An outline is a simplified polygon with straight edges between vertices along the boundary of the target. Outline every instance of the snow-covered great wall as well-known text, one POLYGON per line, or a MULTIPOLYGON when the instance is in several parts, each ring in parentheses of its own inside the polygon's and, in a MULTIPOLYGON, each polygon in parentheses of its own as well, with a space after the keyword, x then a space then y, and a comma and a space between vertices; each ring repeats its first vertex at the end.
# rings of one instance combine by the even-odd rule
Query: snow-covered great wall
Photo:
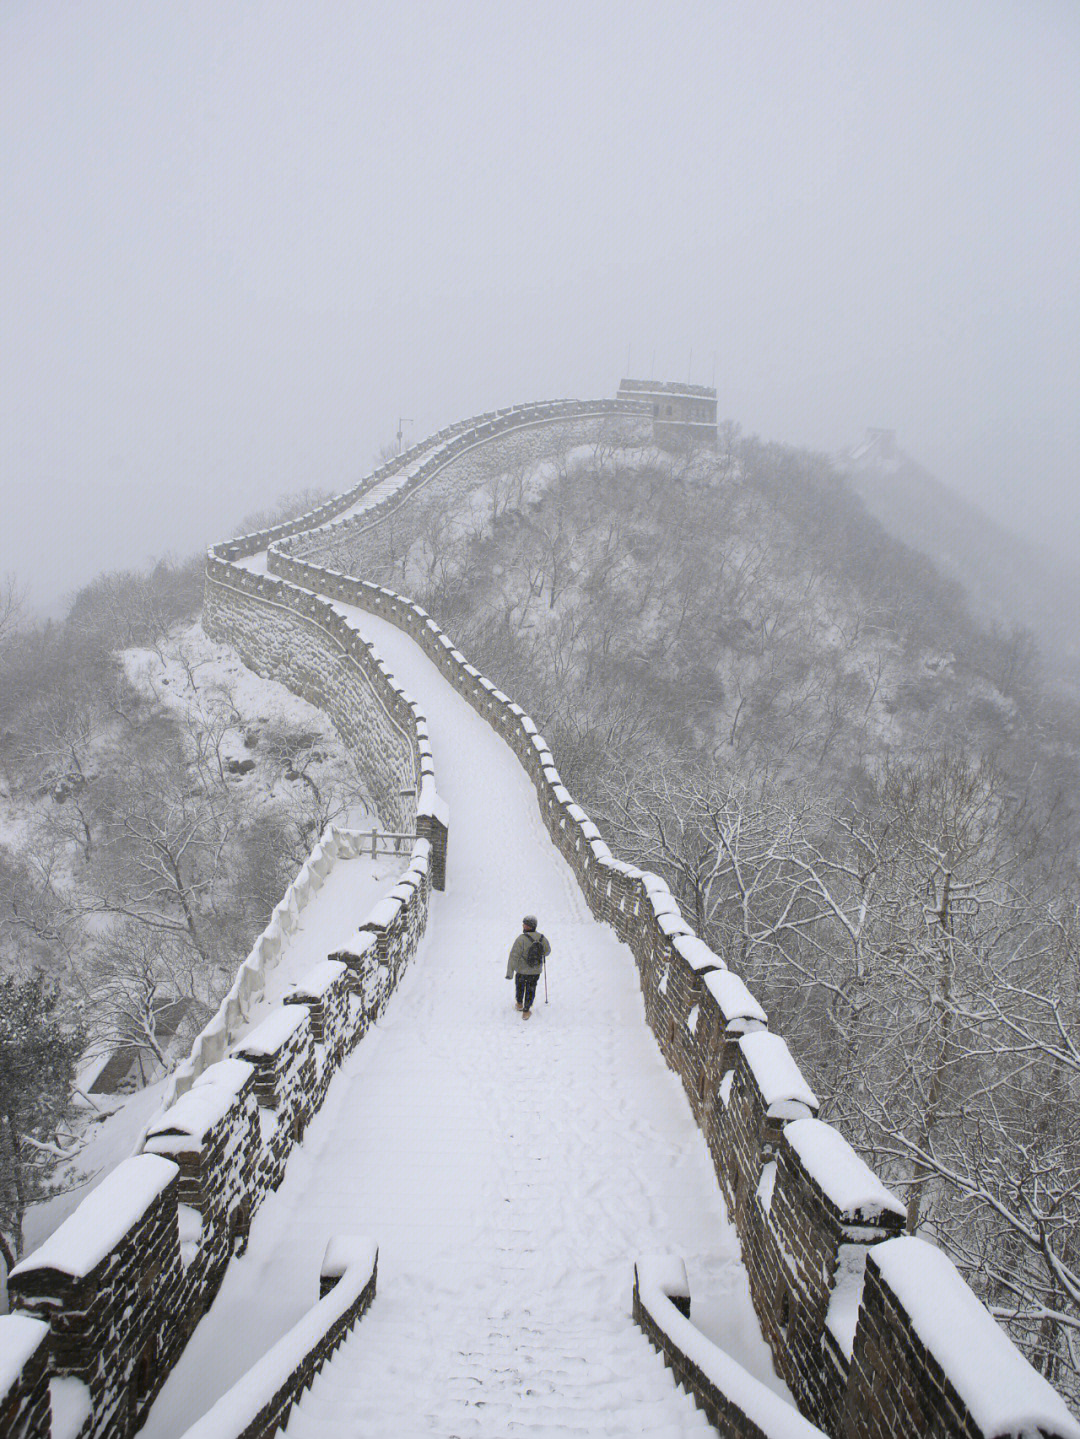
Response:
MULTIPOLYGON (((347 494, 298 521, 216 547, 208 559, 204 623, 209 633, 236 646, 252 667, 283 682, 326 711, 362 761, 384 823, 418 835, 406 881, 361 924, 354 951, 328 958, 255 1030, 231 1037, 247 993, 241 982, 177 1083, 175 1103, 151 1125, 142 1150, 102 1183, 43 1247, 12 1271, 10 1289, 17 1312, 0 1320, 0 1434, 36 1439, 129 1434, 139 1427, 246 1243, 254 1215, 281 1184, 290 1155, 418 949, 427 922, 429 895, 455 867, 454 817, 439 796, 425 717, 350 619, 362 610, 409 636, 459 695, 507 744, 527 774, 551 843, 567 863, 588 912, 632 952, 650 1026, 666 1063, 678 1075, 738 1235, 754 1308, 777 1369, 805 1418, 769 1391, 694 1324, 682 1262, 626 1253, 636 1321, 721 1433, 787 1439, 825 1433, 849 1439, 893 1439, 916 1435, 1080 1438, 1080 1429, 1052 1388, 1029 1367, 937 1248, 902 1234, 903 1208, 835 1130, 815 1118, 819 1102, 744 983, 691 932, 663 881, 618 862, 561 782, 553 757, 528 716, 472 667, 424 611, 359 576, 384 558, 388 528, 406 524, 414 495, 458 497, 498 466, 539 459, 557 445, 640 438, 646 420, 638 406, 601 400, 522 406, 455 425, 385 466, 347 494)), ((373 1242, 343 1238, 326 1251, 319 1302, 190 1430, 191 1439, 232 1439, 277 1433, 318 1369, 334 1375, 333 1353, 372 1303, 378 1258, 373 1242)), ((290 1433, 406 1433, 406 1428, 342 1427, 327 1405, 316 1422, 301 1402, 290 1433)), ((629 1433, 587 1417, 542 1432, 629 1433)), ((607 1355, 583 1353, 584 1377, 595 1359, 597 1393, 611 1387, 607 1355)), ((364 1345, 366 1323, 348 1341, 364 1345)))

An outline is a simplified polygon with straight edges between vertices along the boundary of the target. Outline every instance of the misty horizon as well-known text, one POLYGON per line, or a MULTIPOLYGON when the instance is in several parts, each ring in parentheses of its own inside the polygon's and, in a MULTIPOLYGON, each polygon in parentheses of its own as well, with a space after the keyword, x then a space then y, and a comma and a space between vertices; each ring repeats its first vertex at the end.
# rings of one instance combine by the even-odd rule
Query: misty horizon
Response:
POLYGON ((623 374, 717 385, 720 416, 763 438, 835 453, 856 443, 869 425, 895 429, 901 449, 993 520, 1073 561, 1080 552, 1080 377, 1078 12, 1066 5, 910 6, 891 15, 839 3, 800 13, 788 5, 494 9, 427 6, 381 11, 147 7, 117 2, 90 7, 28 4, 5 10, 4 531, 0 571, 15 571, 37 609, 51 611, 98 572, 193 553, 284 493, 352 485, 402 424, 406 445, 469 413, 550 397, 613 395, 623 374))

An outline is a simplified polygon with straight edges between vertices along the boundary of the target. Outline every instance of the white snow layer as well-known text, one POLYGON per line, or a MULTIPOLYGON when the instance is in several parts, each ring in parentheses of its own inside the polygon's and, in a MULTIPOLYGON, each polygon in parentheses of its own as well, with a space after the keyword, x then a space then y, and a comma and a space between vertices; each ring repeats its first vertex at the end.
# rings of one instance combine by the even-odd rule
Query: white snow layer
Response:
POLYGON ((708 969, 723 970, 724 962, 700 937, 691 933, 677 934, 673 939, 673 947, 695 972, 708 969))
POLYGON ((306 1000, 321 1000, 347 970, 346 965, 342 961, 328 959, 319 962, 304 974, 291 991, 296 997, 306 1000))
POLYGON ((787 1045, 781 1036, 763 1030, 741 1037, 739 1044, 760 1089, 767 1109, 778 1118, 788 1112, 779 1108, 791 1100, 815 1110, 819 1107, 818 1099, 809 1086, 791 1055, 787 1045))
POLYGON ((125 1160, 86 1197, 71 1216, 36 1250, 11 1271, 14 1275, 42 1268, 49 1268, 78 1278, 87 1275, 142 1218, 148 1208, 178 1173, 176 1163, 156 1155, 144 1154, 125 1160))
POLYGON ((766 1025, 767 1021, 766 1013, 741 978, 729 970, 715 970, 704 975, 704 984, 716 1000, 728 1025, 740 1020, 766 1025))
POLYGON ((796 1408, 782 1399, 749 1373, 725 1351, 710 1340, 676 1308, 669 1296, 680 1297, 679 1285, 669 1289, 663 1281, 671 1271, 638 1262, 638 1289, 645 1307, 678 1348, 730 1402, 736 1406, 770 1439, 825 1439, 823 1432, 801 1416, 796 1408))
POLYGON ((49 1385, 51 1416, 51 1439, 72 1439, 80 1433, 92 1410, 92 1400, 89 1388, 83 1381, 74 1376, 58 1376, 50 1379, 49 1385))
POLYGON ((0 1315, 0 1400, 5 1397, 20 1377, 23 1369, 38 1348, 48 1338, 49 1326, 44 1321, 21 1314, 0 1315))
POLYGON ((842 1214, 871 1223, 885 1212, 903 1217, 906 1213, 904 1205, 886 1187, 835 1128, 813 1116, 790 1122, 783 1132, 801 1161, 803 1167, 842 1214))
POLYGON ((380 1245, 379 1286, 373 1306, 292 1415, 288 1435, 468 1433, 500 1436, 531 1423, 542 1433, 709 1435, 710 1429, 631 1320, 630 1277, 635 1254, 669 1248, 693 1256, 697 1324, 771 1388, 784 1392, 761 1334, 704 1140, 646 1025, 634 958, 609 927, 595 922, 569 867, 550 843, 531 782, 509 747, 396 628, 354 608, 340 607, 428 714, 439 785, 452 811, 445 893, 433 893, 430 925, 384 1014, 342 1065, 277 1189, 253 1218, 247 1251, 229 1266, 224 1283, 150 1412, 143 1439, 175 1439, 309 1311, 327 1239, 361 1225, 380 1245), (552 943, 546 1005, 540 992, 528 1024, 515 1009, 505 974, 507 950, 531 911, 552 943))
POLYGON ((777 1161, 773 1159, 767 1161, 763 1164, 756 1192, 757 1197, 766 1212, 770 1212, 775 1185, 777 1170, 777 1161))
POLYGON ((1025 1435, 1040 1430, 1071 1439, 1080 1439, 1080 1425, 1074 1420, 1060 1396, 1026 1361, 976 1297, 944 1252, 917 1237, 903 1236, 874 1246, 871 1253, 886 1283, 909 1316, 916 1333, 938 1362, 985 1435, 1025 1435))
POLYGON ((185 1439, 235 1439, 253 1424, 261 1411, 285 1385, 330 1328, 357 1299, 370 1279, 377 1259, 377 1248, 372 1241, 353 1239, 348 1241, 340 1257, 344 1260, 335 1286, 306 1314, 233 1386, 185 1433, 185 1439))
POLYGON ((273 1056, 291 1039, 297 1029, 309 1019, 309 1013, 306 1007, 298 1005, 282 1005, 272 1012, 254 1029, 243 1037, 238 1046, 244 1055, 255 1055, 261 1057, 273 1056))
POLYGON ((838 1260, 826 1314, 825 1322, 841 1350, 850 1361, 853 1351, 855 1334, 864 1284, 865 1265, 868 1248, 866 1244, 840 1243, 838 1260))
POLYGON ((328 1242, 320 1269, 320 1277, 339 1279, 349 1270, 364 1271, 368 1279, 374 1271, 377 1261, 377 1247, 372 1240, 357 1236, 338 1235, 332 1237, 328 1242))
POLYGON ((685 1262, 676 1255, 659 1253, 640 1256, 635 1266, 640 1293, 650 1293, 658 1290, 668 1298, 689 1300, 691 1296, 685 1262))
POLYGON ((251 1065, 239 1060, 228 1060, 211 1067, 200 1076, 190 1091, 180 1097, 170 1109, 151 1125, 147 1133, 147 1141, 154 1140, 154 1152, 162 1152, 164 1137, 184 1136, 188 1142, 174 1146, 179 1149, 190 1147, 190 1140, 200 1141, 228 1112, 234 1103, 237 1094, 254 1071, 251 1065))

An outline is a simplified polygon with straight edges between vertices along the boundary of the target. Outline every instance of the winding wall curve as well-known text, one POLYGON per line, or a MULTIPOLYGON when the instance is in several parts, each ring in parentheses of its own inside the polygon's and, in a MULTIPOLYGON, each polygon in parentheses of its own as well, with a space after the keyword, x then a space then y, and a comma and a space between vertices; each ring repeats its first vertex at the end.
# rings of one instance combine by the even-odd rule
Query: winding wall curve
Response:
MULTIPOLYGON (((663 881, 617 861, 563 786, 551 753, 529 718, 468 662, 422 608, 339 567, 377 565, 387 557, 383 527, 414 495, 449 497, 476 484, 492 465, 536 458, 557 440, 640 436, 640 405, 587 401, 516 407, 450 427, 300 520, 214 547, 207 564, 206 624, 210 632, 234 644, 255 668, 281 679, 328 712, 348 743, 362 754, 388 819, 444 836, 446 822, 421 750, 424 720, 368 647, 329 606, 340 599, 385 617, 414 637, 448 679, 508 742, 535 783, 539 805, 550 837, 570 863, 593 913, 613 927, 634 952, 648 1016, 667 1062, 678 1072, 705 1136, 743 1246, 754 1302, 775 1360, 805 1414, 843 1439, 899 1439, 914 1434, 969 1437, 1038 1434, 1080 1439, 1080 1429, 1051 1387, 1026 1364, 943 1256, 920 1241, 899 1238, 904 1212, 836 1131, 816 1119, 817 1101, 765 1014, 735 974, 688 927, 663 881), (981 1344, 957 1360, 947 1332, 928 1320, 924 1289, 979 1330, 981 1344)), ((326 1090, 322 1065, 303 1024, 278 1023, 269 1040, 210 1067, 199 1081, 217 1094, 217 1118, 194 1141, 181 1124, 157 1139, 178 1141, 185 1159, 173 1174, 155 1171, 157 1188, 98 1264, 109 1262, 129 1286, 135 1273, 150 1285, 152 1367, 166 1368, 179 1350, 152 1334, 168 1333, 178 1315, 190 1327, 215 1286, 184 1277, 210 1263, 201 1259, 207 1232, 215 1234, 219 1270, 238 1243, 251 1214, 245 1198, 271 1183, 281 1156, 260 1157, 253 1136, 244 1148, 256 1098, 288 1114, 289 1143, 302 1128, 304 1105, 326 1090), (162 1221, 162 1195, 173 1186, 172 1215, 188 1225, 186 1265, 177 1235, 162 1221)), ((13 1293, 24 1314, 50 1318, 48 1330, 0 1330, 0 1406, 7 1404, 15 1435, 50 1433, 43 1419, 42 1375, 77 1373, 66 1337, 63 1286, 36 1255, 13 1272, 13 1293), (5 1368, 1 1356, 18 1343, 26 1354, 5 1368)), ((342 1050, 357 1030, 350 1022, 347 973, 324 976, 324 995, 303 996, 305 1023, 327 1026, 326 1054, 342 1050)), ((114 1327, 98 1333, 114 1396, 119 1375, 136 1378, 148 1352, 140 1336, 114 1327)), ((658 1342, 683 1378, 699 1371, 678 1340, 649 1319, 658 1342)), ((146 1406, 136 1403, 129 1423, 102 1427, 97 1411, 80 1433, 126 1433, 146 1406)), ((423 918, 414 907, 412 929, 426 917, 427 848, 413 860, 423 875, 423 918)), ((405 963, 416 940, 398 940, 395 964, 405 963)), ((120 1282, 98 1272, 97 1283, 109 1294, 120 1282)))

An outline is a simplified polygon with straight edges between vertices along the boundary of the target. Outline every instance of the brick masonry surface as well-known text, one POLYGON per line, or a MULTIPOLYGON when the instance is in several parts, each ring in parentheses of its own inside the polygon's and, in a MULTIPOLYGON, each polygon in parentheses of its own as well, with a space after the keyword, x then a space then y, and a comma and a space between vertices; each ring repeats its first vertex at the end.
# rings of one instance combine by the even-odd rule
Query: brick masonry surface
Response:
MULTIPOLYGON (((741 1238, 754 1301, 777 1365, 806 1414, 831 1433, 839 1433, 850 1369, 871 1373, 885 1408, 894 1403, 895 1432, 903 1432, 899 1398, 891 1394, 888 1369, 882 1372, 878 1352, 861 1353, 859 1336, 849 1358, 825 1324, 842 1250, 874 1244, 896 1232, 897 1216, 883 1214, 873 1226, 848 1222, 783 1139, 787 1109, 771 1115, 743 1058, 739 1038, 761 1022, 727 1015, 702 981, 708 967, 688 963, 676 948, 679 936, 689 932, 649 878, 614 861, 597 832, 561 786, 555 762, 526 716, 472 667, 422 610, 382 587, 347 576, 336 558, 331 571, 303 556, 328 556, 326 536, 314 536, 308 541, 271 550, 269 564, 279 576, 389 618, 417 640, 454 686, 509 742, 534 781, 547 830, 573 868, 593 914, 611 924, 633 950, 639 969, 647 1016, 669 1065, 679 1074, 706 1138, 741 1238)), ((353 537, 351 554, 379 563, 375 536, 353 537)), ((851 1413, 844 1434, 874 1433, 868 1414, 851 1413)), ((489 470, 473 459, 472 483, 489 470)), ((961 1426, 933 1432, 966 1434, 970 1415, 961 1426)), ((925 1366, 929 1386, 936 1382, 931 1365, 925 1366)))
POLYGON ((630 441, 642 423, 636 416, 612 413, 542 421, 520 421, 507 430, 474 440, 468 433, 446 448, 457 452, 432 460, 430 471, 403 493, 370 512, 340 524, 282 541, 281 552, 293 558, 306 559, 330 570, 388 580, 393 573, 400 538, 416 533, 425 507, 450 508, 494 476, 582 444, 609 445, 630 441))
POLYGON ((291 603, 297 592, 269 578, 224 571, 207 581, 203 622, 207 634, 232 644, 256 672, 278 680, 328 714, 365 777, 380 818, 388 829, 410 831, 416 823, 415 799, 419 783, 420 761, 405 706, 381 682, 367 646, 350 634, 324 602, 305 610, 291 603))
MULTIPOLYGON (((466 660, 423 610, 386 589, 311 562, 344 540, 377 563, 377 540, 347 519, 337 535, 290 539, 332 519, 380 483, 400 484, 382 510, 406 523, 410 490, 448 498, 478 483, 498 466, 556 445, 619 413, 617 406, 591 403, 519 407, 450 427, 304 519, 215 547, 207 563, 206 628, 237 647, 253 667, 285 682, 326 711, 366 769, 384 824, 427 831, 429 878, 403 886, 394 911, 376 912, 350 951, 343 951, 351 1045, 383 1004, 426 922, 429 887, 446 867, 445 837, 434 809, 418 814, 419 793, 431 771, 425 724, 360 638, 312 591, 359 606, 392 621, 415 639, 454 686, 510 745, 533 780, 546 829, 574 872, 593 915, 611 925, 635 956, 648 1020, 668 1064, 678 1073, 705 1138, 741 1241, 752 1297, 778 1368, 807 1416, 831 1434, 857 1439, 920 1434, 977 1436, 981 1432, 872 1264, 873 1245, 895 1232, 895 1220, 853 1225, 806 1170, 783 1132, 797 1105, 770 1111, 741 1039, 763 1021, 725 1011, 706 980, 725 968, 722 957, 703 955, 662 882, 617 861, 562 785, 554 759, 529 718, 466 660), (851 1354, 847 1354, 824 1323, 842 1253, 855 1244, 870 1254, 851 1354), (256 575, 231 562, 269 546, 268 575, 256 575)), ((180 1204, 181 1178, 102 1266, 93 1293, 73 1293, 54 1275, 36 1299, 50 1326, 49 1372, 86 1375, 94 1397, 93 1434, 128 1435, 167 1370, 206 1291, 184 1277, 199 1261, 182 1256, 177 1227, 188 1209, 205 1225, 186 1241, 193 1254, 231 1228, 234 1243, 324 1090, 325 1038, 318 1039, 313 995, 310 1018, 276 1054, 251 1056, 261 1142, 252 1169, 252 1105, 238 1095, 228 1141, 211 1133, 180 1163, 187 1200, 180 1204), (198 1185, 203 1166, 250 1195, 250 1209, 238 1222, 208 1204, 198 1185)), ((36 1356, 25 1365, 25 1399, 12 1422, 33 1423, 36 1356)), ((35 1294, 15 1286, 15 1304, 35 1313, 35 1294)), ((724 1396, 704 1395, 721 1412, 724 1396)), ((631 409, 617 423, 633 425, 631 409)))
POLYGON ((51 1419, 49 1392, 49 1331, 47 1323, 32 1319, 26 1315, 5 1315, 0 1318, 0 1352, 13 1350, 25 1357, 5 1392, 0 1392, 0 1433, 10 1439, 49 1439, 51 1419), (27 1326, 36 1326, 36 1334, 27 1326))
MULTIPOLYGON (((282 1177, 288 1157, 324 1097, 334 1069, 365 1032, 368 1016, 361 995, 385 1003, 422 932, 429 891, 424 846, 389 927, 391 963, 380 963, 376 943, 360 943, 352 965, 334 965, 308 993, 301 984, 281 1010, 270 1011, 271 1028, 280 1031, 280 1043, 261 1042, 205 1069, 186 1094, 150 1126, 145 1153, 169 1161, 175 1176, 116 1243, 82 1275, 76 1277, 29 1258, 9 1279, 10 1296, 18 1319, 41 1319, 41 1338, 0 1400, 0 1433, 7 1439, 44 1439, 51 1434, 48 1380, 68 1376, 86 1384, 92 1407, 90 1420, 78 1436, 124 1439, 135 1432, 191 1333, 212 1301, 232 1257, 243 1250, 253 1214, 282 1177), (192 1125, 191 1113, 210 1115, 205 1125, 192 1125), (299 1010, 295 1024, 285 1019, 299 1010)), ((274 1403, 298 1393, 370 1302, 374 1277, 365 1292, 307 1356, 274 1403)), ((0 1318, 0 1353, 11 1333, 0 1318)))
POLYGON ((77 1378, 88 1388, 93 1408, 95 1434, 128 1434, 138 1426, 182 1346, 182 1337, 171 1322, 184 1290, 177 1221, 177 1177, 155 1197, 119 1242, 83 1274, 73 1275, 45 1265, 34 1265, 33 1256, 10 1275, 9 1293, 16 1311, 44 1319, 49 1325, 49 1375, 77 1378))

